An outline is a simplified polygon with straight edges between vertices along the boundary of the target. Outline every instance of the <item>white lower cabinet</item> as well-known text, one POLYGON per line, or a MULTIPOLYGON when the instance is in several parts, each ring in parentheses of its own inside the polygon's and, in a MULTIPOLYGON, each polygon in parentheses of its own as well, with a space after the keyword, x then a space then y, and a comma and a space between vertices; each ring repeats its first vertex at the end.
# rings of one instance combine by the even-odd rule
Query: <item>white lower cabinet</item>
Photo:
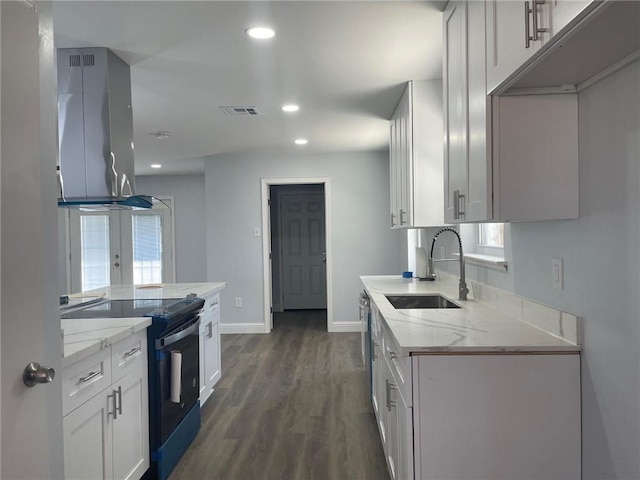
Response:
POLYGON ((213 391, 215 385, 221 378, 220 320, 220 295, 218 293, 211 295, 203 295, 205 305, 201 317, 199 330, 200 350, 200 402, 202 406, 205 403, 213 391))
POLYGON ((479 478, 528 479, 581 479, 580 355, 576 354, 563 354, 519 355, 500 354, 496 355, 429 355, 413 357, 414 401, 414 437, 416 456, 416 479, 440 479, 475 480, 479 478))
MULTIPOLYGON (((91 391, 91 385, 100 385, 108 375, 107 387, 92 391, 92 395, 82 399, 82 403, 63 417, 65 479, 140 479, 150 466, 148 411, 148 385, 146 339, 146 329, 111 346, 111 362, 104 362, 105 350, 63 369, 63 385, 86 385, 87 391, 91 391), (95 366, 102 366, 112 363, 120 368, 98 370, 95 366), (116 352, 124 351, 121 358, 116 352)), ((63 393, 73 399, 81 389, 65 388, 63 393)))
MULTIPOLYGON (((421 479, 436 480, 447 478, 461 480, 475 480, 479 478, 516 478, 532 480, 553 479, 580 479, 581 472, 580 354, 441 354, 399 357, 391 336, 384 325, 374 345, 373 370, 373 404, 391 480, 421 479)), ((376 309, 371 309, 378 314, 378 321, 383 321, 376 309)))
POLYGON ((398 357, 395 346, 384 326, 374 344, 375 357, 373 355, 373 404, 389 471, 392 480, 409 479, 414 478, 413 437, 413 409, 411 405, 411 368, 409 359, 398 357))

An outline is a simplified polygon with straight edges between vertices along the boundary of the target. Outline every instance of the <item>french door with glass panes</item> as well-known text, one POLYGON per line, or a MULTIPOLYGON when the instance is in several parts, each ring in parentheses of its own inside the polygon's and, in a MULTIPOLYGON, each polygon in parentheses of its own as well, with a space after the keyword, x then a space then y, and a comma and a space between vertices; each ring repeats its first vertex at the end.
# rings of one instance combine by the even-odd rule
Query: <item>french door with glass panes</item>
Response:
POLYGON ((174 282, 173 253, 173 238, 171 209, 161 204, 154 204, 154 208, 147 210, 116 210, 94 211, 70 210, 68 218, 69 231, 68 244, 69 248, 68 265, 70 292, 82 292, 110 285, 168 283, 174 282))

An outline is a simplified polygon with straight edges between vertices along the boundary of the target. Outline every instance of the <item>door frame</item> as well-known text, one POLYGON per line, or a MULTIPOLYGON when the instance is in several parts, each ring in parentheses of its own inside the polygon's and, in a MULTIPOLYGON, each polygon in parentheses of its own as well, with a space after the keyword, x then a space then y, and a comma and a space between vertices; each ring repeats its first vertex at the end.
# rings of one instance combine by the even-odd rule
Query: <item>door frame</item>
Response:
POLYGON ((276 185, 322 184, 324 188, 325 212, 325 232, 326 266, 327 314, 327 328, 328 332, 333 332, 333 303, 332 286, 331 223, 331 200, 330 179, 326 177, 307 177, 303 178, 261 178, 261 197, 263 252, 263 290, 264 332, 269 333, 273 328, 272 297, 272 272, 270 255, 271 251, 271 224, 269 198, 269 186, 276 185))

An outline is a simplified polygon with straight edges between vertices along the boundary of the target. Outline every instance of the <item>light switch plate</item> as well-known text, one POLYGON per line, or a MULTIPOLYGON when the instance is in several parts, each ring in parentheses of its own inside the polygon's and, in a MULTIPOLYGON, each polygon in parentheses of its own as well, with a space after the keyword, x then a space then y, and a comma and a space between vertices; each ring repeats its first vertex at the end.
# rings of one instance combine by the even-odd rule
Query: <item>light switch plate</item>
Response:
POLYGON ((563 288, 563 262, 562 258, 552 258, 552 285, 554 288, 562 290, 563 288))

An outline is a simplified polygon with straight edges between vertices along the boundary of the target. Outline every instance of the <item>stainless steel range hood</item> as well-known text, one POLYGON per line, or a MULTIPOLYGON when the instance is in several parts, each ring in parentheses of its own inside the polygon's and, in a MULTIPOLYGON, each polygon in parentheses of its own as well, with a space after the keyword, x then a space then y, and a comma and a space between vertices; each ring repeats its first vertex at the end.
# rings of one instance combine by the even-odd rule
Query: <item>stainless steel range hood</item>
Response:
POLYGON ((135 179, 133 149, 133 127, 131 101, 130 67, 108 48, 92 48, 70 49, 57 50, 59 154, 58 174, 60 189, 59 206, 67 207, 110 208, 150 208, 152 203, 149 196, 135 195, 135 179))

